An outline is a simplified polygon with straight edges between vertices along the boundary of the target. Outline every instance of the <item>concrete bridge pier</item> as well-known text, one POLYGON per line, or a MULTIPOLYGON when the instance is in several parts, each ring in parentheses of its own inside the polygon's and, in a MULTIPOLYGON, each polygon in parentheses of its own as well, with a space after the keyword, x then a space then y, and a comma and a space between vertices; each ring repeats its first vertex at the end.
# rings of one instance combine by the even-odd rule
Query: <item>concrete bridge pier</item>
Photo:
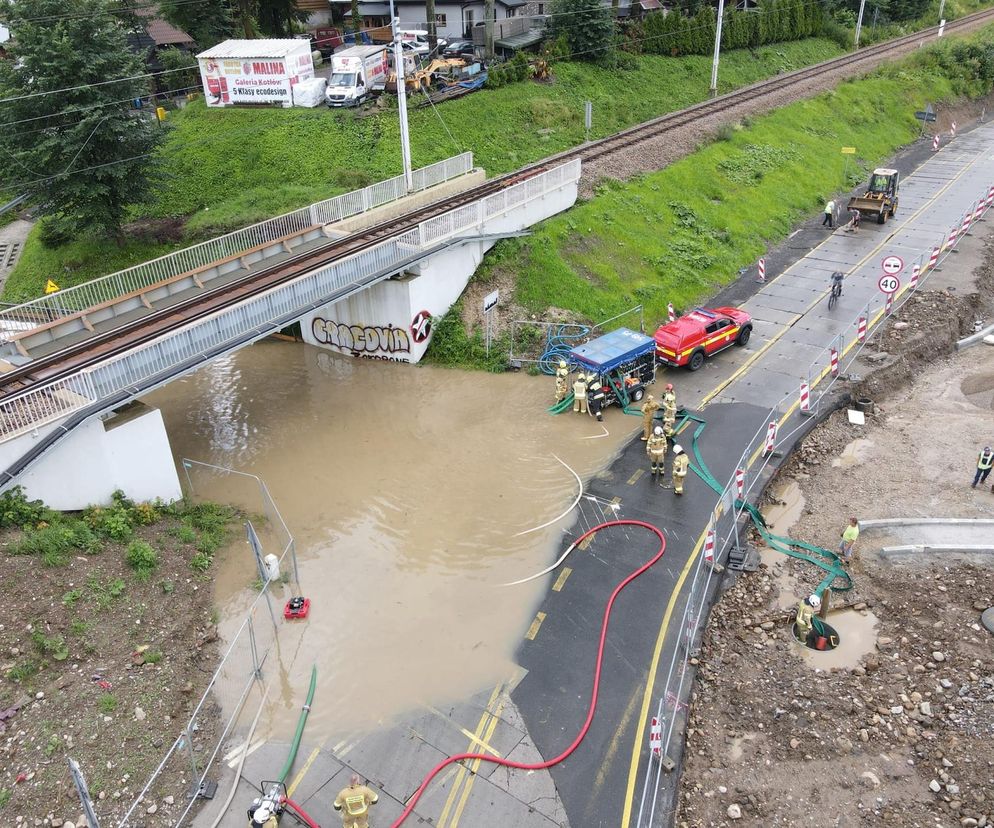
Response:
MULTIPOLYGON (((128 403, 103 415, 86 420, 37 460, 17 481, 29 498, 42 500, 48 507, 62 511, 82 510, 88 506, 109 504, 113 491, 120 490, 133 500, 144 501, 159 498, 168 502, 183 496, 161 412, 137 400, 128 403)), ((0 445, 0 466, 8 465, 31 449, 31 445, 60 425, 55 424, 38 431, 25 433, 0 445)))

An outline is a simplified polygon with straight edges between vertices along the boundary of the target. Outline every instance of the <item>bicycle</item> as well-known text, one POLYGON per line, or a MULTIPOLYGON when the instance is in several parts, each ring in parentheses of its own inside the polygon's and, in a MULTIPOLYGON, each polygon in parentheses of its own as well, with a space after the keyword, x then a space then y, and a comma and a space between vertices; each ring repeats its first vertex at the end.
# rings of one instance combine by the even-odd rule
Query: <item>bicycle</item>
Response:
POLYGON ((828 306, 829 310, 833 310, 842 292, 840 283, 835 283, 832 287, 828 302, 828 306))

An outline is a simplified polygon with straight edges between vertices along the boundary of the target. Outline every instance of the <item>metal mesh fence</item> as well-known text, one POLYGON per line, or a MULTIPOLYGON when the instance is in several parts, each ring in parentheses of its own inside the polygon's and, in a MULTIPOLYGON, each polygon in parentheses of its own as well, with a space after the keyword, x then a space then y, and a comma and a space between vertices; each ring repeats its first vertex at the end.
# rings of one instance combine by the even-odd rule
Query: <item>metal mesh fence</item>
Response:
MULTIPOLYGON (((264 481, 257 476, 185 458, 182 462, 185 475, 187 495, 193 498, 209 483, 212 495, 245 511, 253 528, 258 525, 257 532, 262 550, 279 558, 281 579, 258 581, 259 591, 244 616, 234 621, 229 632, 221 622, 222 638, 228 642, 207 686, 189 719, 183 724, 159 765, 121 819, 116 824, 117 828, 148 828, 152 826, 183 825, 196 810, 199 792, 213 764, 240 734, 240 713, 248 698, 261 692, 261 680, 268 661, 278 644, 280 600, 271 594, 285 580, 293 581, 299 593, 294 539, 264 481), (179 816, 150 816, 148 807, 170 795, 183 806, 179 816)), ((249 552, 245 558, 246 579, 250 582, 259 569, 249 552)))
POLYGON ((768 415, 744 448, 734 472, 721 491, 705 531, 693 553, 697 558, 686 594, 673 615, 681 621, 668 632, 673 649, 664 684, 654 709, 657 730, 647 733, 642 782, 634 828, 649 828, 660 823, 657 814, 663 771, 675 767, 670 752, 680 747, 689 713, 689 691, 694 679, 695 657, 718 583, 718 567, 707 561, 709 545, 713 542, 713 563, 724 565, 732 548, 741 545, 741 536, 749 527, 742 503, 757 499, 772 475, 771 465, 777 445, 790 444, 797 433, 809 425, 808 415, 813 414, 839 379, 847 376, 856 358, 891 317, 919 290, 975 222, 981 220, 994 204, 993 184, 965 213, 961 220, 901 272, 908 274, 896 294, 874 296, 825 345, 798 382, 798 388, 785 394, 769 411, 768 415))

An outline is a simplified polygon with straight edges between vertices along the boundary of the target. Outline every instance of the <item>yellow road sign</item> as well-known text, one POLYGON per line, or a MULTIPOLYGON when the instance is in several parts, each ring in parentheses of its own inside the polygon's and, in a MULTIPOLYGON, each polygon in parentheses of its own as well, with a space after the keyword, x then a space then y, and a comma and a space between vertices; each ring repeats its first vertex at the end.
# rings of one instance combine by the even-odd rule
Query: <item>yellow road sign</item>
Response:
POLYGON ((851 155, 856 153, 856 147, 841 147, 841 154, 851 155))
POLYGON ((46 295, 51 294, 60 290, 60 288, 53 280, 49 279, 46 284, 44 291, 46 295))

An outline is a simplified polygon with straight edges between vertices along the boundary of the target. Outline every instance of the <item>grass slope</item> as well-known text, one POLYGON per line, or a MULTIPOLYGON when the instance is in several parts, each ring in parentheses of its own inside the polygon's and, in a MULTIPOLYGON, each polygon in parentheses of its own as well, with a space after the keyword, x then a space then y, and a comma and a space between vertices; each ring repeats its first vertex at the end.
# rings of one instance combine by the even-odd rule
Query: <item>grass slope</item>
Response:
MULTIPOLYGON (((723 138, 663 170, 624 184, 614 182, 602 186, 594 198, 536 227, 528 239, 501 242, 488 257, 475 278, 488 282, 502 272, 516 274, 515 302, 539 317, 550 307, 564 309, 592 321, 605 319, 642 302, 650 326, 664 318, 668 301, 680 308, 692 306, 736 278, 738 268, 752 263, 772 245, 782 241, 800 219, 820 210, 828 196, 861 180, 867 170, 919 135, 920 126, 913 114, 925 100, 939 101, 989 91, 980 84, 948 79, 933 56, 926 53, 883 69, 866 79, 842 83, 836 90, 784 108, 724 134, 723 138), (847 183, 842 146, 856 146, 859 169, 850 163, 847 183)), ((465 344, 474 338, 461 332, 457 344, 434 339, 429 358, 437 351, 441 363, 454 364, 453 352, 462 352, 465 364, 493 368, 491 361, 484 363, 465 344)), ((452 331, 450 324, 436 327, 436 335, 452 331)))
MULTIPOLYGON (((186 234, 194 239, 250 223, 400 173, 399 128, 394 109, 360 118, 351 112, 293 109, 210 109, 196 102, 175 114, 157 158, 155 198, 141 209, 144 217, 191 216, 186 234)), ((412 156, 420 167, 468 149, 491 175, 504 172, 584 141, 583 101, 593 101, 593 137, 598 137, 706 98, 710 74, 709 57, 668 58, 646 55, 638 58, 638 70, 612 70, 581 63, 556 63, 554 84, 521 83, 495 90, 484 90, 438 107, 411 111, 412 156)), ((82 239, 55 250, 44 249, 34 233, 2 293, 5 301, 20 301, 40 295, 49 277, 65 288, 156 256, 176 246, 136 240, 119 250, 108 243, 82 239)), ((828 40, 813 39, 723 54, 721 84, 723 91, 838 55, 839 47, 828 40)))

